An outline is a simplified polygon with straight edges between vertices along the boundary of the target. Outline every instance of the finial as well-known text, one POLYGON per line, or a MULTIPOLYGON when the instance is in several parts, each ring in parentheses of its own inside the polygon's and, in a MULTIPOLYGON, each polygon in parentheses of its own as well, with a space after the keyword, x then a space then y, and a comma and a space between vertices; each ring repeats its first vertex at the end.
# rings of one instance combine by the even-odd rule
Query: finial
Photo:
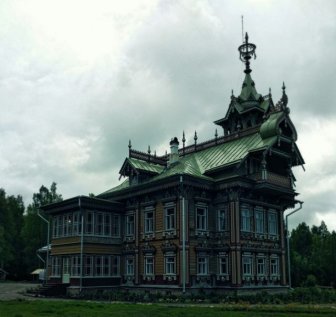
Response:
POLYGON ((154 157, 156 157, 156 149, 154 152, 154 157))
POLYGON ((128 148, 131 149, 132 147, 131 140, 129 140, 128 148))
POLYGON ((198 139, 196 130, 195 132, 194 137, 195 144, 197 140, 198 139))
POLYGON ((148 153, 150 156, 151 152, 151 149, 149 144, 148 149, 148 153))
POLYGON ((215 130, 215 137, 217 140, 218 136, 218 132, 216 128, 215 130))
POLYGON ((183 130, 183 139, 182 137, 183 147, 186 140, 185 137, 185 133, 183 130))
MULTIPOLYGON (((285 107, 287 106, 288 102, 288 96, 286 94, 286 90, 285 92, 286 87, 284 83, 284 81, 282 86, 283 94, 281 99, 282 103, 284 106, 285 107)), ((287 109, 289 109, 288 107, 287 109)))
POLYGON ((272 94, 271 91, 271 87, 269 87, 269 94, 270 98, 272 94))
POLYGON ((165 156, 167 157, 168 156, 167 149, 165 152, 165 156))
POLYGON ((248 75, 251 71, 250 66, 250 61, 249 61, 252 57, 256 58, 256 52, 255 54, 256 46, 257 45, 248 42, 249 38, 247 33, 246 31, 245 38, 245 43, 239 46, 238 50, 240 54, 240 60, 245 63, 246 68, 245 68, 244 72, 248 75))

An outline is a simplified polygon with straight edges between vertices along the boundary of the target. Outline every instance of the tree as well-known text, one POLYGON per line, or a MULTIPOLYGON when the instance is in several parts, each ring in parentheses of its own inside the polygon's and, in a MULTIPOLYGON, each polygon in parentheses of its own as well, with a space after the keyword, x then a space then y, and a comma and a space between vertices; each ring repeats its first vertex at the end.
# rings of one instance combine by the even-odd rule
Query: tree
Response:
MULTIPOLYGON (((49 189, 43 185, 40 188, 38 193, 34 193, 32 198, 33 202, 28 206, 27 211, 24 218, 24 224, 22 234, 26 243, 24 250, 25 257, 25 261, 26 269, 27 273, 42 265, 36 255, 37 250, 47 244, 47 226, 45 222, 38 216, 38 212, 41 206, 63 200, 62 195, 57 193, 57 185, 53 182, 49 189)), ((39 212, 48 220, 48 216, 44 215, 42 211, 39 212)))
POLYGON ((2 267, 9 272, 12 277, 19 278, 21 277, 21 273, 23 269, 22 263, 23 257, 22 251, 23 247, 23 243, 21 235, 21 231, 23 220, 24 206, 23 201, 21 196, 13 197, 15 196, 6 196, 5 190, 0 189, 0 267, 2 267))

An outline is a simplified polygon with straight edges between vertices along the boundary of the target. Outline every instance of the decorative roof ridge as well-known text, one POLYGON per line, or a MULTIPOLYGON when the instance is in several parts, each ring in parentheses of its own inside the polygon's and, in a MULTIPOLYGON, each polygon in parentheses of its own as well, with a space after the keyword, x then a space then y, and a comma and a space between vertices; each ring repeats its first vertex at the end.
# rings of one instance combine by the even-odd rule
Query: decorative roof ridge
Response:
POLYGON ((147 153, 132 149, 130 149, 129 152, 129 158, 133 158, 148 162, 148 163, 152 163, 164 166, 166 166, 168 158, 166 155, 162 156, 158 156, 147 153))
POLYGON ((183 154, 186 155, 201 151, 221 144, 229 142, 238 138, 240 138, 248 135, 253 134, 259 131, 260 125, 259 125, 234 133, 230 134, 232 135, 223 136, 215 138, 199 143, 195 146, 194 144, 188 146, 184 148, 184 152, 183 153, 183 149, 179 149, 179 155, 182 156, 183 154))

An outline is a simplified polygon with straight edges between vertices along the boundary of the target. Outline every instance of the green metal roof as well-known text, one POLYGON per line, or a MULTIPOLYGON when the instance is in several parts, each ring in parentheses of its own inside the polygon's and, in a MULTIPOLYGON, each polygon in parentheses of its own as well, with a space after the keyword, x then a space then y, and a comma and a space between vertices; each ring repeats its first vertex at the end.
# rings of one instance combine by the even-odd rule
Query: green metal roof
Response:
MULTIPOLYGON (((211 172, 211 171, 239 163, 251 152, 262 150, 271 146, 277 141, 277 137, 262 139, 258 131, 256 133, 228 141, 222 144, 217 145, 198 152, 191 153, 179 158, 179 160, 168 167, 166 167, 132 158, 127 158, 128 162, 135 168, 147 171, 156 172, 159 173, 144 183, 148 183, 178 174, 185 174, 208 180, 214 180, 206 174, 211 172)), ((107 191, 104 193, 115 192, 129 187, 129 182, 127 180, 118 186, 107 191)))
POLYGON ((133 158, 128 158, 126 159, 132 167, 138 170, 140 170, 155 173, 160 173, 163 171, 164 167, 164 166, 146 161, 141 160, 133 158))
POLYGON ((260 99, 261 95, 258 93, 257 92, 255 88, 255 84, 253 80, 252 79, 250 74, 246 74, 243 84, 241 93, 239 96, 239 98, 243 100, 243 101, 252 100, 258 101, 260 99))
POLYGON ((284 117, 285 116, 284 112, 280 111, 280 112, 271 113, 268 119, 261 125, 260 130, 260 134, 263 139, 278 135, 279 132, 278 129, 279 124, 284 117))

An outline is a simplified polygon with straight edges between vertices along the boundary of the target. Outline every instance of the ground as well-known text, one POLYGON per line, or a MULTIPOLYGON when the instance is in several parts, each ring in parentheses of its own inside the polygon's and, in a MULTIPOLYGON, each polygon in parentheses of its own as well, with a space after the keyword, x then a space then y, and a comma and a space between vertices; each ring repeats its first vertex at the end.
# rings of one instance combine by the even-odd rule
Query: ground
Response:
POLYGON ((27 299, 27 296, 23 295, 27 289, 32 288, 37 286, 39 284, 33 283, 28 283, 16 282, 18 283, 10 282, 0 282, 0 300, 6 300, 23 299, 27 299))

